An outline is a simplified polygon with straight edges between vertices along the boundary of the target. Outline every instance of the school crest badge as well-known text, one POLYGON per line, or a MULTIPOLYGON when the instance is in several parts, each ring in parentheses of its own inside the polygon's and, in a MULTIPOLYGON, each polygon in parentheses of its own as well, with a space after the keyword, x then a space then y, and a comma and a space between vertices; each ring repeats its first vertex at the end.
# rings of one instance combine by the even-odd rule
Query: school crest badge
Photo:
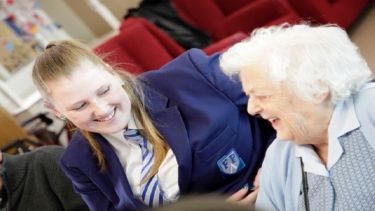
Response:
POLYGON ((217 164, 221 172, 231 175, 240 172, 245 166, 245 164, 242 159, 238 154, 235 149, 231 149, 230 151, 220 158, 217 162, 217 164))

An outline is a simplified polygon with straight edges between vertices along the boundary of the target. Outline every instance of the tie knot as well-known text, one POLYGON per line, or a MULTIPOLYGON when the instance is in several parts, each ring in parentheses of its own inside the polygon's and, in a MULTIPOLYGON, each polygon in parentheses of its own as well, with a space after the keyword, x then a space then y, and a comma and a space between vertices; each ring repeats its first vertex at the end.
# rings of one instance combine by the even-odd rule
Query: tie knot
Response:
POLYGON ((136 129, 126 129, 124 132, 124 137, 127 139, 134 140, 139 138, 140 136, 140 134, 138 130, 136 129))
POLYGON ((134 141, 138 143, 139 145, 142 142, 143 138, 140 134, 138 130, 136 129, 128 129, 124 131, 124 136, 126 139, 134 141))

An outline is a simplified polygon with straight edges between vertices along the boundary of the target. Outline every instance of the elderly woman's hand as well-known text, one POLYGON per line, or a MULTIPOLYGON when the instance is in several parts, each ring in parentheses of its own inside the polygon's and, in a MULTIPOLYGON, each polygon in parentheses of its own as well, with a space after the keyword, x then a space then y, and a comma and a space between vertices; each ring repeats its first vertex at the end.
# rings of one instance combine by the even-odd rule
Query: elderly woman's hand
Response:
POLYGON ((248 207, 251 207, 255 205, 256 198, 259 191, 259 180, 261 172, 261 169, 259 169, 255 178, 253 185, 254 185, 252 189, 251 187, 250 189, 247 187, 241 189, 235 193, 230 196, 227 200, 229 202, 237 203, 248 207))
POLYGON ((240 204, 248 207, 252 207, 255 203, 259 189, 257 186, 252 192, 251 191, 250 193, 248 188, 243 188, 232 195, 226 200, 229 202, 231 202, 240 204))

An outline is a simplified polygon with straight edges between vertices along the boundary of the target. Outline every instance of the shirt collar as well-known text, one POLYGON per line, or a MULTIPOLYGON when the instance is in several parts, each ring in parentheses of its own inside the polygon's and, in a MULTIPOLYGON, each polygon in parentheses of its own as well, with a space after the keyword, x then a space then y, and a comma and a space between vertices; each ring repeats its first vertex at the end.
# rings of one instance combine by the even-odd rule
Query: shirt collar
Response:
POLYGON ((328 176, 328 173, 325 167, 320 160, 320 159, 311 145, 295 145, 295 156, 297 157, 301 157, 303 161, 304 165, 304 171, 312 173, 323 176, 328 176))
POLYGON ((328 128, 329 143, 328 152, 328 162, 327 166, 329 170, 334 165, 338 161, 342 154, 343 150, 338 138, 356 129, 360 126, 355 111, 353 99, 352 96, 346 100, 337 104, 331 119, 330 124, 328 128))
POLYGON ((324 176, 328 176, 328 172, 327 169, 329 169, 338 161, 342 154, 343 150, 338 138, 355 129, 359 127, 359 122, 355 112, 354 104, 352 96, 346 100, 338 103, 335 107, 328 129, 328 161, 327 168, 322 164, 317 154, 313 149, 311 145, 295 145, 295 157, 302 157, 304 163, 305 171, 308 172, 324 176))
POLYGON ((129 121, 129 122, 126 128, 118 132, 113 133, 109 134, 102 134, 107 140, 111 139, 120 140, 122 141, 125 140, 124 133, 125 130, 128 129, 143 129, 143 128, 139 122, 137 118, 136 118, 132 115, 131 114, 129 121))
POLYGON ((333 113, 328 130, 329 134, 329 140, 334 139, 338 140, 339 137, 353 130, 357 129, 360 125, 355 110, 353 99, 352 97, 351 97, 346 100, 337 104, 333 113))

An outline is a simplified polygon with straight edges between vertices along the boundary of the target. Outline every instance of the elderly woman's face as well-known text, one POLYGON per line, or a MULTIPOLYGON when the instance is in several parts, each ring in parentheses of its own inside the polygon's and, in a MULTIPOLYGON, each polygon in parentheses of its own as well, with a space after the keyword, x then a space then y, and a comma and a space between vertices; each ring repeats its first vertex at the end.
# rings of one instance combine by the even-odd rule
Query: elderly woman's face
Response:
POLYGON ((264 72, 260 71, 245 70, 241 72, 240 76, 244 90, 249 97, 248 105, 247 109, 249 114, 254 115, 259 115, 263 118, 269 121, 277 132, 277 139, 282 140, 290 140, 298 144, 307 144, 310 139, 316 135, 317 131, 317 125, 320 125, 319 119, 314 117, 319 114, 319 107, 298 97, 293 90, 291 90, 284 84, 280 84, 273 82, 264 72))

